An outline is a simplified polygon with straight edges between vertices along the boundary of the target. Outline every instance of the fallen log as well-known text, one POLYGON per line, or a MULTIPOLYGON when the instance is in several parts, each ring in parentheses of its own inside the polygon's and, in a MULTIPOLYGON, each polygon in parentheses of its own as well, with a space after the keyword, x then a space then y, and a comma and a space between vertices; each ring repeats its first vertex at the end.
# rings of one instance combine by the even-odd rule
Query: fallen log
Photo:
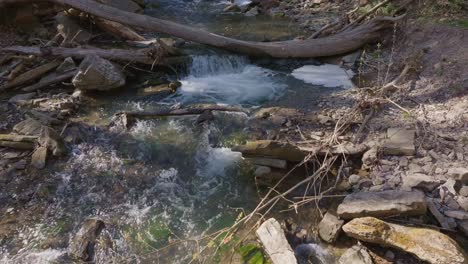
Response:
POLYGON ((0 134, 0 141, 4 141, 23 142, 37 142, 35 141, 39 138, 36 136, 17 135, 15 134, 0 134))
POLYGON ((6 84, 0 87, 0 91, 11 88, 26 84, 39 78, 43 76, 43 75, 59 66, 62 63, 59 61, 53 61, 37 67, 22 74, 18 76, 14 79, 6 84))
POLYGON ((75 76, 77 72, 77 70, 73 70, 57 76, 53 78, 48 79, 44 81, 41 81, 30 86, 28 86, 21 89, 26 92, 30 92, 35 91, 44 87, 54 84, 68 80, 75 76))
POLYGON ((35 145, 34 143, 30 142, 25 142, 7 141, 0 141, 0 147, 4 147, 17 149, 24 150, 30 150, 34 149, 35 145))
POLYGON ((64 58, 71 57, 81 59, 89 55, 96 55, 102 58, 115 61, 130 62, 146 64, 151 65, 156 64, 170 64, 172 57, 164 58, 166 53, 172 55, 177 53, 162 47, 155 46, 151 48, 133 50, 125 49, 103 49, 91 47, 85 48, 73 48, 51 47, 46 48, 22 46, 12 46, 10 47, 0 48, 1 53, 13 52, 14 53, 29 54, 46 57, 59 57, 64 58))
POLYGON ((146 39, 132 29, 123 25, 120 23, 100 18, 96 17, 94 21, 95 21, 96 25, 104 31, 108 32, 115 36, 119 37, 126 40, 135 41, 145 41, 146 39))
MULTIPOLYGON (((44 0, 46 1, 58 4, 67 5, 86 13, 133 27, 164 33, 187 40, 209 45, 234 52, 241 53, 253 56, 269 56, 279 58, 305 58, 329 56, 347 53, 359 48, 364 44, 378 40, 380 36, 380 30, 384 29, 390 26, 392 21, 399 19, 387 17, 381 18, 377 18, 356 27, 334 35, 316 39, 296 40, 273 42, 258 42, 246 41, 230 38, 176 23, 144 15, 127 12, 106 5, 100 4, 92 0, 44 0)), ((0 0, 0 4, 24 3, 31 2, 31 0, 0 0)))
POLYGON ((238 112, 247 113, 247 111, 241 108, 232 106, 213 105, 207 104, 209 105, 196 105, 196 106, 179 109, 164 109, 153 111, 146 111, 124 112, 119 112, 114 115, 120 117, 124 126, 128 128, 133 125, 136 119, 145 120, 168 116, 176 116, 197 115, 201 115, 207 112, 215 111, 232 112, 238 112))

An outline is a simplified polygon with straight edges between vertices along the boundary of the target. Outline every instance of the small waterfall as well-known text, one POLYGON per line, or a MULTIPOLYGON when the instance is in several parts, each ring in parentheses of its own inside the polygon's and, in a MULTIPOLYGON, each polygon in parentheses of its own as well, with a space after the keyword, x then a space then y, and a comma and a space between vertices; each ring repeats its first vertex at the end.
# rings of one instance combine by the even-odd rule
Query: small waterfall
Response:
POLYGON ((207 55, 203 56, 192 56, 192 62, 189 69, 189 76, 201 77, 206 76, 218 74, 229 73, 240 73, 248 64, 248 60, 246 57, 230 55, 221 56, 215 55, 207 55))

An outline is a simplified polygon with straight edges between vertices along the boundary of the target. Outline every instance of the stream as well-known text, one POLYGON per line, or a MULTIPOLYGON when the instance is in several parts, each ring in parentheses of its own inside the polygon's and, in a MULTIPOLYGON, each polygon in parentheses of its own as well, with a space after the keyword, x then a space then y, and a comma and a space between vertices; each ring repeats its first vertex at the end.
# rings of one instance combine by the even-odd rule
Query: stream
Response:
MULTIPOLYGON (((124 91, 114 95, 99 94, 94 97, 97 107, 89 107, 76 119, 85 123, 94 136, 74 146, 67 161, 50 168, 46 190, 50 197, 44 214, 38 216, 33 225, 19 227, 19 235, 14 244, 1 248, 0 263, 61 263, 67 248, 61 248, 59 239, 67 241, 76 233, 83 220, 92 217, 99 217, 107 223, 96 251, 95 262, 103 263, 190 263, 197 243, 183 243, 156 253, 155 249, 163 247, 178 239, 196 239, 233 224, 240 213, 252 211, 259 200, 251 170, 243 161, 240 153, 232 152, 229 148, 246 140, 248 116, 242 113, 215 113, 215 120, 209 124, 195 125, 197 117, 174 117, 148 121, 139 121, 127 132, 115 127, 103 129, 103 125, 108 125, 114 113, 125 110, 150 110, 161 106, 182 105, 197 103, 214 103, 256 108, 263 106, 295 106, 310 110, 314 101, 324 92, 329 93, 332 89, 306 83, 292 76, 292 71, 306 64, 317 64, 316 61, 279 60, 275 61, 249 58, 188 43, 184 48, 192 52, 191 61, 186 70, 178 73, 182 85, 177 93, 161 101, 151 96, 140 96, 134 90, 124 91), (56 246, 48 248, 45 240, 56 246)), ((293 22, 283 18, 253 17, 221 12, 229 1, 207 0, 158 0, 149 2, 147 14, 235 37, 251 40, 291 39, 300 34, 293 22)), ((219 259, 209 259, 215 263, 219 259)))

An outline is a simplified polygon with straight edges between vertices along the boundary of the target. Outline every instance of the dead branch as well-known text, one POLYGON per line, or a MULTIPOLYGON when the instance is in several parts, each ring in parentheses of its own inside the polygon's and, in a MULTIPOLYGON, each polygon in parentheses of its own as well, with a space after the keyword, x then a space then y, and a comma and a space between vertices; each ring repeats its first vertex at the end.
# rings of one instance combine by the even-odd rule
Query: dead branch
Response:
POLYGON ((59 61, 53 61, 37 67, 20 75, 8 83, 0 87, 0 91, 15 87, 26 84, 40 78, 45 74, 59 66, 61 62, 59 61))
POLYGON ((44 87, 68 80, 75 76, 77 72, 76 70, 71 70, 73 71, 70 71, 46 80, 45 81, 41 81, 30 86, 22 88, 22 90, 26 92, 30 92, 35 91, 44 87))

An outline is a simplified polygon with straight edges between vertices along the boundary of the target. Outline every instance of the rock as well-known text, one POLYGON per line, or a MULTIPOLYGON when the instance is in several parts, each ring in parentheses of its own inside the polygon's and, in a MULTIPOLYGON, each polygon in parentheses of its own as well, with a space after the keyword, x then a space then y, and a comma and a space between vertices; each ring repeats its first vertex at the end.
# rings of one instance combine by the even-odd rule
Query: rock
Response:
POLYGON ((319 224, 318 229, 319 235, 321 239, 329 243, 335 242, 338 237, 341 230, 342 225, 344 224, 344 220, 340 220, 337 216, 336 213, 330 211, 325 214, 323 218, 319 224))
POLYGON ((259 13, 259 9, 258 7, 254 7, 252 8, 245 13, 246 16, 257 16, 259 13))
POLYGON ((374 263, 368 251, 364 246, 360 245, 356 245, 351 248, 345 251, 345 252, 340 258, 338 262, 340 264, 372 264, 374 263))
POLYGON ((395 257, 395 255, 391 250, 387 250, 384 256, 385 259, 389 261, 394 261, 395 257))
POLYGON ((434 230, 423 228, 407 227, 400 225, 388 223, 373 217, 365 217, 352 220, 343 226, 344 232, 349 236, 362 241, 379 244, 385 247, 390 247, 405 251, 414 255, 421 260, 434 264, 466 264, 468 261, 464 252, 456 242, 446 235, 434 230))
POLYGON ((30 104, 31 102, 30 100, 36 96, 37 94, 34 92, 31 93, 21 94, 16 95, 12 97, 8 100, 9 103, 16 104, 22 106, 30 104))
POLYGON ((441 226, 442 227, 448 229, 450 229, 454 227, 451 221, 446 217, 439 211, 440 207, 440 203, 439 203, 433 199, 429 198, 427 200, 427 205, 428 209, 431 213, 437 220, 441 226))
POLYGON ((77 234, 72 239, 68 250, 69 254, 72 258, 79 259, 83 261, 92 261, 94 257, 94 247, 97 239, 102 230, 106 226, 102 220, 92 218, 85 220, 77 234))
POLYGON ((403 182, 402 189, 410 191, 413 188, 419 189, 430 192, 432 191, 441 184, 439 180, 435 179, 434 177, 419 173, 413 173, 415 174, 408 175, 403 177, 403 182))
POLYGON ((299 162, 303 160, 306 154, 297 147, 289 143, 269 140, 259 140, 255 141, 249 141, 244 145, 232 147, 232 151, 242 152, 243 156, 248 157, 255 157, 259 156, 264 157, 280 159, 295 162, 299 162))
POLYGON ((373 147, 364 153, 362 159, 363 169, 369 168, 374 164, 375 164, 378 159, 377 157, 378 155, 378 149, 377 147, 373 147))
POLYGON ((256 166, 255 172, 254 173, 255 177, 261 177, 267 175, 271 173, 271 168, 266 166, 256 166))
POLYGON ((79 43, 85 43, 89 42, 93 35, 83 28, 71 17, 64 12, 60 12, 55 18, 57 25, 57 29, 58 33, 62 36, 64 40, 63 42, 66 43, 74 42, 79 43))
POLYGON ((46 164, 47 154, 47 147, 41 146, 42 147, 38 147, 34 152, 31 159, 31 166, 32 166, 38 169, 42 169, 45 168, 46 164))
POLYGON ((465 168, 460 167, 456 168, 449 168, 447 173, 449 177, 457 181, 461 181, 463 183, 468 183, 468 168, 465 168))
POLYGON ((245 160, 255 165, 266 166, 274 168, 285 169, 287 168, 287 162, 284 160, 277 159, 261 158, 248 158, 245 160))
POLYGON ((403 215, 424 215, 427 209, 425 197, 423 193, 418 191, 401 191, 387 190, 389 191, 373 192, 359 192, 348 195, 338 207, 338 211, 337 212, 340 217, 346 219, 350 219, 365 216, 370 216, 381 217, 403 215))
POLYGON ((468 220, 468 212, 460 210, 448 210, 443 213, 446 215, 446 216, 460 220, 468 220))
POLYGON ((51 151, 54 156, 60 156, 66 154, 67 150, 62 138, 60 136, 55 130, 49 127, 43 126, 39 137, 38 140, 39 145, 45 147, 51 151))
POLYGON ((160 97, 161 99, 175 93, 180 86, 181 86, 181 82, 170 82, 172 83, 163 84, 155 86, 146 87, 141 89, 138 89, 138 95, 145 96, 151 95, 153 96, 157 96, 158 100, 160 97))
POLYGON ((32 119, 33 118, 29 118, 23 121, 22 121, 14 126, 13 129, 16 133, 23 135, 31 135, 35 136, 40 134, 41 132, 42 124, 36 120, 32 119))
POLYGON ((468 197, 468 185, 465 185, 461 187, 459 191, 459 195, 466 197, 468 197))
POLYGON ((232 4, 223 9, 223 12, 239 12, 241 11, 240 7, 235 4, 232 4))
POLYGON ((126 84, 125 76, 119 68, 111 62, 107 60, 94 55, 87 55, 80 65, 78 73, 74 77, 72 81, 73 85, 77 88, 83 90, 93 90, 108 91, 122 86, 126 84))
POLYGON ((468 211, 468 197, 459 196, 455 198, 456 201, 463 210, 468 211))
POLYGON ((349 176, 348 181, 350 185, 354 185, 358 183, 360 183, 358 182, 362 179, 361 178, 359 175, 353 174, 349 176))
POLYGON ((387 131, 387 140, 383 147, 383 151, 385 155, 411 156, 415 156, 415 147, 414 142, 415 130, 409 130, 397 128, 389 128, 387 131))
POLYGON ((445 183, 440 186, 439 185, 439 189, 440 195, 443 201, 446 196, 453 196, 457 193, 455 189, 455 187, 457 184, 457 182, 453 179, 448 179, 445 183))
POLYGON ((63 62, 57 67, 56 72, 60 73, 64 73, 74 69, 76 69, 76 65, 73 59, 74 58, 68 57, 66 58, 65 58, 63 62))
POLYGON ((266 252, 270 258, 273 264, 293 264, 297 263, 294 253, 289 244, 280 225, 274 218, 271 218, 266 221, 257 229, 256 233, 262 244, 266 252))
POLYGON ((457 222, 458 226, 458 227, 465 235, 466 236, 468 237, 468 220, 462 220, 464 221, 459 221, 457 222))

